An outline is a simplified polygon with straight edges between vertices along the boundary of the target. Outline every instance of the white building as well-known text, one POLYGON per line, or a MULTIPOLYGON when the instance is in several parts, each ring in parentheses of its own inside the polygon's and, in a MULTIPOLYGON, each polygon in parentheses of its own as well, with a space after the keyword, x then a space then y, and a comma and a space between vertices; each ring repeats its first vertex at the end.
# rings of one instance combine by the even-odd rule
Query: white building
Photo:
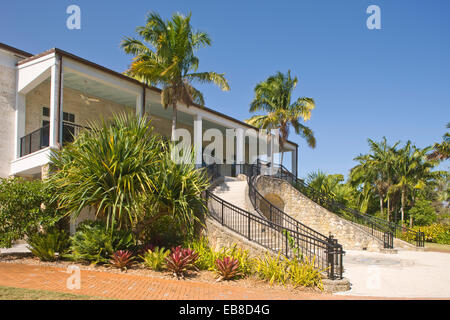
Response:
MULTIPOLYGON (((32 178, 41 178, 43 169, 49 161, 50 150, 70 142, 81 128, 89 126, 89 122, 104 119, 110 119, 115 112, 132 112, 140 115, 147 113, 151 118, 155 131, 167 137, 171 135, 171 107, 164 109, 160 102, 160 89, 147 86, 136 80, 62 50, 55 48, 36 55, 0 43, 0 138, 0 177, 17 176, 32 178)), ((234 148, 236 163, 250 163, 257 160, 249 157, 250 141, 243 132, 249 129, 257 129, 241 121, 203 106, 197 105, 189 107, 178 105, 177 127, 187 129, 191 134, 197 161, 201 161, 203 147, 211 142, 203 141, 203 134, 207 129, 216 128, 225 134, 225 129, 236 129, 234 148)), ((284 152, 291 152, 292 172, 297 175, 298 145, 289 141, 284 147, 284 152)))

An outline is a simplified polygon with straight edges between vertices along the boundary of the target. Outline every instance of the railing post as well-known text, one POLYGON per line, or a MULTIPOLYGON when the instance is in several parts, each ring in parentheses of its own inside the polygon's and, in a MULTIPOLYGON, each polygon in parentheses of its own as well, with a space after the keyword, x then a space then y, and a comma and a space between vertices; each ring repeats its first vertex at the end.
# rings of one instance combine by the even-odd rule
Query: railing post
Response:
POLYGON ((286 229, 285 242, 285 247, 286 253, 286 257, 289 258, 289 252, 288 243, 289 245, 288 240, 288 232, 286 229))
POLYGON ((330 234, 327 240, 327 252, 328 268, 329 266, 328 272, 328 276, 331 280, 335 279, 335 263, 334 254, 335 256, 334 246, 333 235, 330 234))
POLYGON ((251 233, 250 235, 251 228, 250 221, 251 223, 250 212, 248 212, 248 239, 251 240, 251 233))
POLYGON ((224 225, 224 203, 222 199, 221 204, 222 209, 221 212, 221 224, 224 225))
POLYGON ((393 236, 392 232, 388 231, 384 233, 384 248, 387 249, 392 249, 393 247, 393 236))

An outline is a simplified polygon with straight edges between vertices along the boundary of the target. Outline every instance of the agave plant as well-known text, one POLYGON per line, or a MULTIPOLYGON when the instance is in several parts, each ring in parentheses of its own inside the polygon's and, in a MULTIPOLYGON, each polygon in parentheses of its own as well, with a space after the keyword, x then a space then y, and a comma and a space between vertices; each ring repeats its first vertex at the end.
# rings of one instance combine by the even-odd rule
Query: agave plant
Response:
POLYGON ((240 266, 238 260, 231 257, 226 256, 221 259, 217 259, 215 263, 217 271, 220 277, 219 277, 218 281, 223 280, 230 280, 235 278, 239 276, 241 276, 241 274, 239 270, 240 266))
POLYGON ((131 266, 134 262, 134 257, 132 252, 127 250, 119 250, 115 252, 114 252, 109 263, 111 266, 125 270, 131 266))

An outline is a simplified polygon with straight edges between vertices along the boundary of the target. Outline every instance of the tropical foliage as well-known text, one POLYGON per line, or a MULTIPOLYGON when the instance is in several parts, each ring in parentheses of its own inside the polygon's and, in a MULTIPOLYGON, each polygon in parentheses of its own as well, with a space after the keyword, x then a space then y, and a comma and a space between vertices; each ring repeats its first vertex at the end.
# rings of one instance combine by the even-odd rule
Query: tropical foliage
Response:
POLYGON ((45 229, 54 225, 61 219, 62 213, 55 208, 55 204, 52 200, 53 191, 49 185, 39 180, 27 181, 21 178, 0 178, 0 247, 11 247, 14 241, 22 239, 27 236, 30 237, 35 234, 41 229, 45 229))
POLYGON ((61 208, 74 219, 86 208, 95 208, 97 218, 105 220, 110 230, 132 230, 138 239, 161 218, 169 218, 173 225, 179 226, 182 234, 193 234, 194 226, 206 212, 200 195, 208 187, 208 180, 204 171, 195 169, 191 154, 186 155, 187 163, 177 164, 171 158, 171 147, 163 142, 161 138, 153 134, 150 122, 144 117, 138 117, 119 114, 109 123, 104 122, 100 125, 92 124, 92 130, 86 130, 71 144, 51 156, 53 170, 49 181, 56 187, 55 198, 61 208))
POLYGON ((438 163, 437 161, 428 157, 431 148, 418 148, 408 141, 402 146, 397 142, 390 146, 385 137, 379 142, 368 139, 370 150, 369 154, 361 154, 353 159, 359 163, 351 169, 348 180, 344 182, 344 176, 337 174, 328 175, 320 171, 310 173, 305 181, 316 190, 329 195, 339 202, 350 208, 356 209, 367 214, 374 215, 387 220, 405 224, 409 219, 409 226, 417 225, 419 226, 428 225, 438 220, 440 210, 445 212, 449 209, 442 203, 448 198, 448 172, 433 170, 438 163))
POLYGON ((172 140, 175 140, 175 133, 177 118, 177 104, 182 103, 189 107, 195 104, 204 105, 204 98, 202 93, 193 86, 194 82, 201 83, 213 83, 225 91, 229 90, 229 85, 223 74, 212 72, 197 72, 199 64, 199 58, 195 55, 198 49, 211 45, 211 40, 208 33, 194 30, 191 24, 191 14, 185 16, 179 13, 173 14, 172 19, 167 21, 155 12, 150 12, 147 17, 146 25, 135 28, 140 39, 131 37, 125 37, 121 45, 126 53, 135 55, 127 74, 149 85, 162 85, 161 102, 166 109, 171 104, 173 113, 172 120, 172 140))
MULTIPOLYGON (((280 146, 282 149, 288 139, 290 130, 292 127, 296 134, 300 134, 307 142, 310 147, 315 148, 316 141, 312 130, 301 123, 301 120, 306 121, 311 118, 311 111, 316 107, 313 98, 304 97, 300 97, 295 100, 291 96, 298 83, 298 77, 291 78, 290 70, 285 74, 279 72, 263 81, 257 84, 254 90, 255 95, 250 107, 250 112, 265 112, 261 115, 256 115, 245 121, 256 127, 267 130, 275 129, 279 129, 279 136, 280 146)), ((282 156, 281 163, 283 163, 283 151, 282 156)))
POLYGON ((64 230, 60 230, 57 228, 49 228, 47 231, 34 234, 28 238, 27 243, 28 243, 28 247, 31 253, 43 261, 54 261, 58 259, 67 253, 69 249, 70 245, 70 241, 69 236, 64 230))
POLYGON ((71 242, 70 253, 65 256, 72 260, 83 262, 87 262, 95 264, 100 263, 108 263, 112 255, 119 250, 131 250, 135 245, 135 240, 132 233, 126 230, 115 230, 107 229, 105 223, 100 221, 87 221, 79 225, 77 231, 71 238, 71 242))
POLYGON ((168 250, 163 247, 159 248, 160 247, 154 247, 153 249, 149 249, 142 257, 145 268, 146 267, 155 271, 161 271, 165 269, 165 265, 166 257, 170 254, 170 250, 168 250))
MULTIPOLYGON (((450 158, 450 132, 446 132, 442 138, 444 140, 440 143, 435 143, 433 146, 433 151, 429 156, 430 159, 441 160, 445 160, 450 158)), ((447 124, 447 129, 450 129, 450 123, 447 124)))

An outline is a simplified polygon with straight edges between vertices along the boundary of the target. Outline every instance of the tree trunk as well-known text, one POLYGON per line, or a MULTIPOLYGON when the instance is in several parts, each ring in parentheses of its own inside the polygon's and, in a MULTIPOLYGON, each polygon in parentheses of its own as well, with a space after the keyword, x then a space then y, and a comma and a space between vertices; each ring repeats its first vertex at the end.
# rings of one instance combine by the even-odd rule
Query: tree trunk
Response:
POLYGON ((383 200, 384 200, 382 196, 381 195, 380 193, 380 208, 381 216, 383 216, 384 210, 383 200))
POLYGON ((176 136, 176 132, 177 116, 177 110, 176 103, 173 103, 173 108, 172 121, 171 136, 171 140, 174 141, 175 141, 176 136))
POLYGON ((390 198, 388 195, 387 200, 387 221, 390 222, 390 198))
POLYGON ((404 188, 402 188, 401 193, 401 226, 404 227, 404 215, 405 199, 405 192, 404 188))

